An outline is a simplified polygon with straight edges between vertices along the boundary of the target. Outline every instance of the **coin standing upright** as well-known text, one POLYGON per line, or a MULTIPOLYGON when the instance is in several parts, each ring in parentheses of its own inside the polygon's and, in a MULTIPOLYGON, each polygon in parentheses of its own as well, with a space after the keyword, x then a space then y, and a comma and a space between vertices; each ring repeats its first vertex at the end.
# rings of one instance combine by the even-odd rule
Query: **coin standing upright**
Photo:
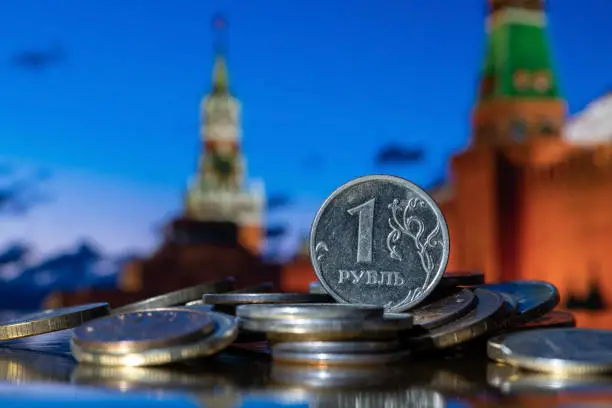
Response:
POLYGON ((310 233, 310 256, 316 274, 325 290, 339 302, 381 305, 389 312, 399 312, 407 310, 423 301, 434 289, 442 277, 449 257, 449 234, 443 214, 431 197, 415 184, 401 178, 387 175, 369 175, 352 180, 335 190, 325 201, 315 216, 310 233))

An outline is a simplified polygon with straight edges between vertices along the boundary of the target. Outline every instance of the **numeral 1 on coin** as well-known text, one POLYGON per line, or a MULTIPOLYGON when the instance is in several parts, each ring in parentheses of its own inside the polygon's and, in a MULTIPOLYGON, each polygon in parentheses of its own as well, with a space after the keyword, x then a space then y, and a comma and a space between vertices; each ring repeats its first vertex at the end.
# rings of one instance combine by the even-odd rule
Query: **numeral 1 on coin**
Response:
POLYGON ((358 225, 357 260, 358 263, 372 263, 373 223, 375 198, 373 198, 359 205, 346 211, 351 215, 358 214, 358 225))

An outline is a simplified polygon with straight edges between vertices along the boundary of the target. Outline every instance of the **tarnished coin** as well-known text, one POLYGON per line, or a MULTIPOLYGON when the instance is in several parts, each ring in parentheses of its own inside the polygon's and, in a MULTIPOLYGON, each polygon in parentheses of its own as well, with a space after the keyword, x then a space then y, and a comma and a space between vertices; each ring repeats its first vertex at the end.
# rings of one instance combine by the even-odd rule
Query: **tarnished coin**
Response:
POLYGON ((319 281, 315 281, 317 282, 311 282, 309 285, 309 293, 320 293, 327 294, 326 290, 323 287, 319 281))
POLYGON ((147 299, 117 308, 112 310, 113 314, 120 313, 127 313, 149 309, 177 306, 183 305, 188 302, 199 299, 206 293, 222 293, 233 289, 234 285, 234 278, 227 278, 218 281, 206 283, 164 294, 147 299))
POLYGON ((274 288, 274 284, 271 282, 262 282, 262 283, 255 285, 250 286, 235 290, 230 291, 229 293, 267 293, 271 292, 274 288))
POLYGON ((73 331, 72 341, 84 350, 91 350, 126 353, 174 345, 200 339, 213 331, 214 323, 207 313, 183 308, 167 308, 163 309, 151 309, 146 311, 112 315, 84 324, 73 331))
POLYGON ((406 360, 411 355, 409 350, 382 353, 360 353, 356 354, 338 353, 321 353, 317 352, 313 353, 303 352, 281 351, 272 349, 272 357, 274 361, 278 362, 298 364, 327 365, 340 365, 344 366, 389 364, 406 360))
POLYGON ((275 344, 272 348, 273 352, 287 352, 310 353, 343 353, 347 354, 366 353, 382 353, 396 351, 399 349, 399 342, 394 340, 392 341, 353 341, 349 342, 335 341, 316 341, 294 342, 282 342, 275 344))
POLYGON ((384 310, 382 307, 370 305, 338 304, 327 304, 308 303, 304 304, 255 304, 238 306, 235 314, 239 317, 249 319, 284 319, 307 318, 334 319, 332 318, 346 319, 382 318, 384 310))
POLYGON ((517 323, 521 323, 535 319, 551 311, 559 302, 560 298, 557 290, 552 284, 542 281, 512 281, 498 283, 481 285, 479 288, 511 295, 517 298, 518 302, 518 306, 515 321, 517 323))
POLYGON ((414 317, 414 325, 427 329, 432 329, 441 326, 467 314, 471 309, 475 307, 475 297, 472 291, 467 289, 463 289, 451 295, 430 303, 422 304, 411 310, 410 312, 414 317))
POLYGON ((485 283, 485 278, 483 272, 456 271, 458 272, 446 272, 444 273, 440 282, 440 286, 451 288, 454 287, 477 286, 485 283))
POLYGON ((435 203, 421 188, 406 180, 394 176, 372 175, 355 179, 341 186, 327 198, 317 213, 311 228, 310 241, 310 256, 316 274, 323 287, 339 302, 380 305, 390 312, 401 312, 417 305, 429 295, 440 281, 448 260, 449 252, 449 235, 443 214, 435 203))
POLYGON ((442 349, 457 345, 466 342, 486 333, 495 327, 495 321, 506 313, 504 306, 504 300, 502 296, 498 294, 487 290, 479 289, 473 290, 476 297, 476 307, 462 317, 448 324, 435 328, 424 334, 420 334, 416 336, 407 336, 402 339, 407 345, 417 348, 435 348, 442 349))
POLYGON ((549 328, 572 327, 576 327, 576 322, 575 318, 572 313, 564 311, 558 311, 554 310, 538 318, 530 321, 520 326, 521 329, 549 328))
POLYGON ((87 350, 72 342, 71 347, 72 354, 77 361, 90 364, 114 366, 150 366, 167 364, 212 355, 226 348, 234 341, 238 334, 235 318, 220 313, 210 312, 209 316, 214 320, 215 329, 212 334, 201 339, 187 343, 129 353, 116 353, 87 350))
POLYGON ((43 334, 61 330, 70 329, 78 326, 87 321, 109 314, 109 307, 108 303, 92 303, 79 306, 48 310, 19 317, 15 319, 0 323, 0 340, 8 340, 43 334))
POLYGON ((490 358, 511 365, 530 370, 562 374, 582 374, 612 372, 612 331, 591 329, 560 328, 519 331, 498 339, 493 339, 488 343, 487 352, 490 358))
POLYGON ((240 328, 249 331, 266 333, 271 340, 281 339, 288 342, 290 338, 295 341, 306 340, 324 341, 346 339, 363 339, 396 338, 398 333, 411 328, 413 323, 413 316, 406 314, 385 316, 385 318, 373 319, 293 319, 283 320, 239 319, 240 328), (273 335, 282 335, 277 338, 273 335))
POLYGON ((289 293, 226 293, 222 294, 208 294, 201 296, 205 304, 222 305, 264 304, 287 303, 328 303, 335 302, 331 296, 326 294, 289 293))

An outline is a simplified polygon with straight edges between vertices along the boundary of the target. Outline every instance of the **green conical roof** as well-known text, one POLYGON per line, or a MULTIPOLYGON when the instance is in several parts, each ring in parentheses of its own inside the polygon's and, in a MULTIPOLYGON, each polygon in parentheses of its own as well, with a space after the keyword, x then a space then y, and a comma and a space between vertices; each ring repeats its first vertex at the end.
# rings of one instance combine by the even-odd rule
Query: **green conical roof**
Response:
POLYGON ((480 99, 485 100, 501 98, 542 98, 555 99, 560 98, 560 93, 557 76, 554 69, 548 40, 545 27, 545 16, 543 11, 531 10, 510 7, 497 11, 491 16, 489 21, 490 27, 487 42, 486 56, 481 75, 480 94, 480 99))

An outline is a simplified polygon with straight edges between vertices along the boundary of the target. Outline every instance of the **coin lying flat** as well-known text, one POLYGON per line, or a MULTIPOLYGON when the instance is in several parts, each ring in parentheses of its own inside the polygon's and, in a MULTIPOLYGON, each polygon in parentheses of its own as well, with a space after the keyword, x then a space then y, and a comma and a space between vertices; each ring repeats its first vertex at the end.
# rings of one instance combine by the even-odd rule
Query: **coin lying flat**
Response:
POLYGON ((43 334, 61 330, 70 329, 78 326, 87 321, 109 314, 109 307, 108 303, 92 303, 79 306, 48 310, 23 316, 0 324, 0 340, 8 340, 43 334))
POLYGON ((394 176, 372 175, 354 179, 335 190, 325 201, 317 213, 312 225, 310 237, 310 256, 316 274, 324 289, 340 303, 372 304, 382 306, 389 312, 401 312, 417 305, 431 293, 442 277, 449 255, 449 235, 443 214, 435 203, 421 188, 406 180, 394 176))
POLYGON ((536 319, 529 321, 519 327, 522 328, 529 329, 538 328, 546 328, 569 327, 576 327, 576 322, 575 317, 569 312, 554 310, 536 319))
POLYGON ((335 341, 316 341, 294 342, 283 342, 275 344, 272 348, 273 352, 287 352, 310 353, 343 353, 347 354, 370 353, 381 353, 397 351, 399 347, 399 341, 353 341, 349 342, 335 341))
POLYGON ((186 288, 157 296, 127 305, 113 309, 111 313, 127 313, 149 309, 184 305, 188 302, 199 299, 206 293, 226 292, 233 289, 234 285, 234 278, 227 278, 218 281, 206 283, 186 288))
POLYGON ((502 338, 489 341, 487 348, 487 354, 493 359, 514 366, 529 370, 563 374, 579 374, 612 372, 612 331, 589 329, 563 328, 553 328, 551 329, 539 329, 523 331, 509 334, 502 338))
POLYGON ((307 319, 273 320, 239 319, 239 328, 250 331, 265 333, 269 336, 275 334, 286 335, 285 339, 292 337, 298 338, 305 337, 323 341, 333 338, 339 339, 358 338, 393 338, 400 332, 411 328, 413 323, 413 316, 406 314, 393 316, 387 316, 381 319, 307 319))
POLYGON ((308 303, 304 304, 292 304, 288 305, 270 304, 255 304, 238 306, 235 314, 239 317, 249 319, 278 319, 309 318, 334 319, 332 318, 347 319, 354 318, 358 319, 373 318, 382 318, 384 310, 382 307, 367 305, 339 304, 327 304, 308 303))
POLYGON ((348 365, 352 366, 357 365, 371 365, 386 364, 403 361, 410 356, 410 351, 406 350, 393 352, 381 353, 358 353, 353 354, 341 353, 320 353, 316 352, 312 353, 304 352, 280 351, 272 349, 272 358, 277 362, 300 364, 327 365, 348 365))
POLYGON ((461 272, 446 272, 444 273, 440 282, 440 286, 449 287, 455 287, 476 286, 481 285, 485 283, 485 275, 481 272, 468 272, 470 271, 461 272))
POLYGON ((333 298, 326 294, 286 293, 225 293, 221 294, 208 294, 201 296, 205 304, 224 305, 259 304, 280 303, 329 303, 334 302, 333 298))
POLYGON ((214 333, 199 340, 187 343, 129 353, 114 353, 85 350, 73 342, 71 344, 71 350, 74 357, 77 361, 85 363, 112 366, 149 366, 166 364, 208 356, 216 353, 228 347, 235 339, 238 333, 235 318, 219 313, 209 312, 209 316, 213 319, 215 326, 214 333))
POLYGON ((573 375, 569 376, 546 373, 540 373, 523 371, 518 368, 502 364, 490 363, 487 366, 487 381, 489 385, 499 388, 503 393, 510 394, 519 394, 550 391, 549 392, 557 394, 561 389, 565 393, 575 391, 599 393, 599 392, 608 394, 612 387, 612 379, 610 376, 596 375, 573 375))
POLYGON ((475 297, 472 290, 464 289, 454 294, 443 298, 430 303, 422 304, 411 310, 411 313, 414 317, 414 325, 427 329, 432 329, 441 326, 454 320, 468 313, 475 305, 475 297))
POLYGON ((417 348, 435 348, 442 349, 466 342, 486 333, 490 330, 495 327, 495 321, 499 318, 505 316, 504 300, 502 296, 496 293, 482 289, 475 289, 474 293, 477 299, 476 307, 462 317, 450 323, 433 329, 427 333, 411 337, 407 336, 401 339, 409 346, 417 348))
POLYGON ((262 282, 262 283, 239 289, 230 291, 230 293, 267 293, 271 292, 274 288, 274 284, 271 282, 262 282))
POLYGON ((73 331, 72 341, 84 350, 92 350, 112 352, 131 352, 173 345, 199 339, 213 331, 214 323, 207 313, 197 311, 184 308, 168 308, 164 309, 151 309, 146 311, 112 315, 84 324, 73 331))
POLYGON ((479 288, 508 294, 516 297, 518 301, 517 315, 515 321, 518 323, 529 321, 537 318, 551 311, 559 302, 560 298, 557 290, 551 283, 540 281, 514 281, 510 282, 505 282, 483 285, 479 288))

